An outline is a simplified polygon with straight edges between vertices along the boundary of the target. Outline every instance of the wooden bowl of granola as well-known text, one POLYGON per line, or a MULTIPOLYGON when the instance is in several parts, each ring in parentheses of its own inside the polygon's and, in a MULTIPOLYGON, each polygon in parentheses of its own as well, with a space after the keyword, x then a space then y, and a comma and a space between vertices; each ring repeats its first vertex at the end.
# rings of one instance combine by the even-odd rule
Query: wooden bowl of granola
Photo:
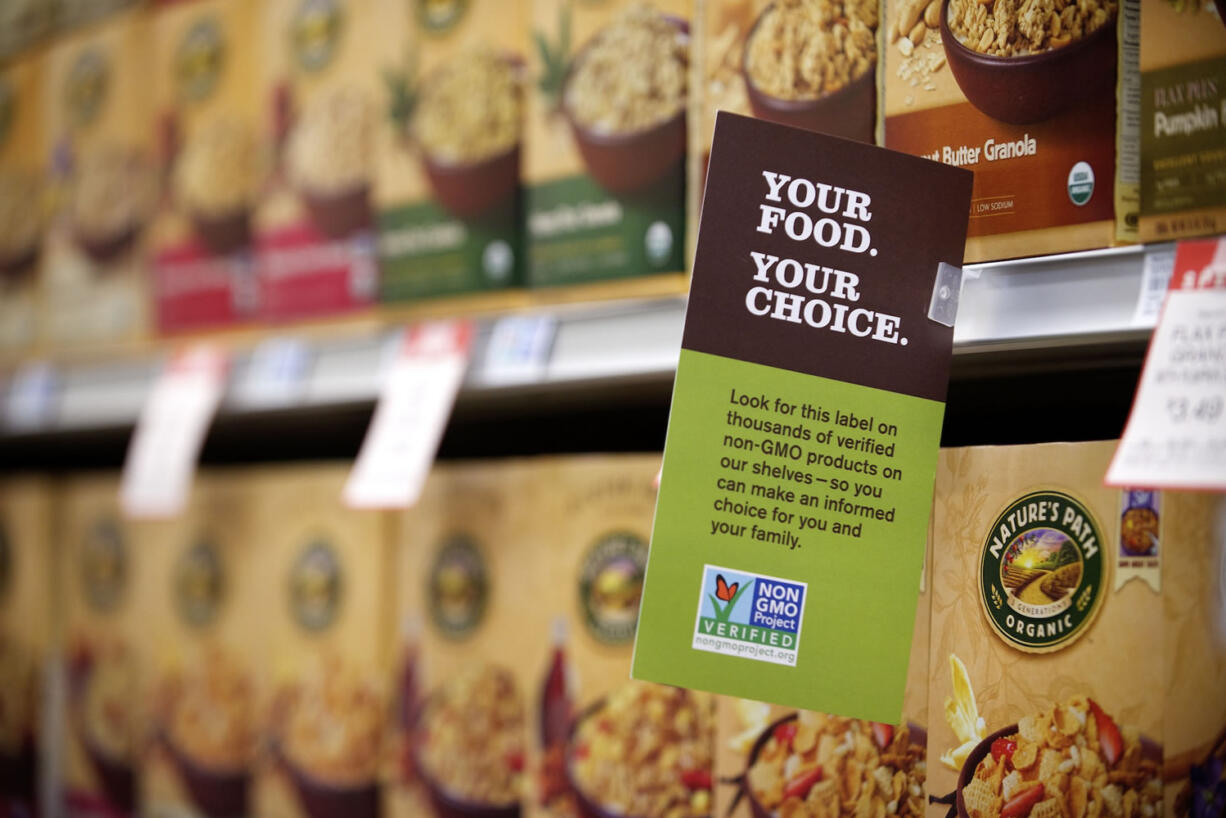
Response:
POLYGON ((758 118, 808 130, 870 143, 874 141, 876 98, 875 60, 860 74, 849 79, 844 85, 828 93, 798 98, 785 98, 766 92, 756 80, 750 68, 751 45, 764 30, 764 23, 775 10, 775 3, 765 7, 755 21, 746 38, 740 68, 753 115, 758 118))
POLYGON ((1008 56, 986 54, 960 41, 949 24, 951 0, 942 0, 940 21, 940 33, 947 61, 962 92, 976 108, 991 118, 1010 124, 1027 124, 1049 119, 1114 88, 1116 73, 1116 15, 1080 39, 1041 52, 1008 56))

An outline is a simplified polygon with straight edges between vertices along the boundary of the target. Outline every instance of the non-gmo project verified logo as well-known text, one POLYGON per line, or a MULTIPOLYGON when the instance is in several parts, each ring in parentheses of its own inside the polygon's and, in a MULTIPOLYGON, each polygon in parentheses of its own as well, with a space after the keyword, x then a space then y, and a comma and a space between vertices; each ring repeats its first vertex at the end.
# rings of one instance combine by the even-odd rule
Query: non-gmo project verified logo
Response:
POLYGON ((698 610, 692 645, 693 649, 743 657, 778 664, 795 665, 798 650, 807 584, 713 565, 704 565, 698 610))

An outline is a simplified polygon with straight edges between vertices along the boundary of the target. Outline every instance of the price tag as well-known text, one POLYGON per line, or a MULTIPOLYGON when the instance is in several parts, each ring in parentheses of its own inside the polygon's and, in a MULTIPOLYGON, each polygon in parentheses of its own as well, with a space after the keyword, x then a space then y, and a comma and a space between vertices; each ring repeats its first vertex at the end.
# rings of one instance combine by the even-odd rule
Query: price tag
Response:
POLYGON ((1141 286, 1131 325, 1138 327, 1152 327, 1158 319, 1169 285, 1175 261, 1175 252, 1174 245, 1161 245, 1146 249, 1144 257, 1141 286))
POLYGON ((237 400, 247 407, 268 408, 289 406, 299 401, 305 393, 313 357, 311 348, 301 340, 290 338, 271 338, 258 345, 253 352, 247 370, 238 388, 237 400))
POLYGON ((56 371, 50 364, 43 362, 25 364, 15 374, 9 384, 5 409, 5 423, 11 430, 26 431, 42 428, 52 420, 55 398, 58 393, 59 381, 56 371))
POLYGON ((433 460, 467 367, 473 334, 471 325, 463 322, 436 322, 411 328, 405 332, 400 352, 387 373, 369 429, 344 491, 345 503, 356 508, 404 508, 413 505, 418 498, 433 460))
POLYGON ((553 316, 540 315, 536 316, 508 316, 498 321, 493 328, 483 367, 483 380, 492 386, 536 381, 542 377, 546 369, 556 329, 556 322, 553 316))
POLYGON ((227 366, 225 354, 214 346, 200 345, 175 354, 159 376, 143 406, 125 459, 121 488, 121 504, 125 514, 135 518, 154 518, 171 517, 181 512, 186 505, 203 440, 223 396, 227 366))
POLYGON ((1106 485, 1126 487, 1226 490, 1226 239, 1181 242, 1176 252, 1174 272, 1159 322, 1154 331, 1130 418, 1106 477, 1106 485))

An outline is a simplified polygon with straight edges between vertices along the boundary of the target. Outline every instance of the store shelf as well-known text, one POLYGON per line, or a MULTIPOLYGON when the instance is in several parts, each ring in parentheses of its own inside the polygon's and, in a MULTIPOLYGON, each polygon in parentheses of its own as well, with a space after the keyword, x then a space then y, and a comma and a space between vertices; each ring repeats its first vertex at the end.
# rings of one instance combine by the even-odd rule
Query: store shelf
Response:
MULTIPOLYGON (((1077 359, 1109 357, 1136 366, 1154 319, 1136 316, 1138 298, 1148 279, 1145 269, 1160 266, 1170 246, 1124 248, 980 265, 966 268, 955 336, 955 377, 976 377, 1023 365, 1032 371, 1059 370, 1077 359)), ((569 393, 588 392, 604 385, 615 402, 621 389, 633 383, 669 384, 676 365, 685 307, 684 298, 673 296, 606 302, 537 306, 516 316, 538 316, 554 325, 552 343, 541 365, 508 373, 491 352, 491 340, 500 315, 479 316, 473 359, 460 398, 461 406, 500 405, 508 401, 549 402, 569 393)), ((284 393, 270 397, 252 384, 262 372, 256 336, 236 349, 221 418, 232 420, 274 412, 316 412, 338 407, 368 406, 374 402, 396 330, 370 323, 320 337, 283 328, 269 334, 294 351, 301 373, 284 393)), ((0 440, 131 427, 162 362, 162 353, 146 351, 119 360, 67 363, 42 370, 33 387, 19 377, 6 379, 0 402, 6 409, 0 440)))

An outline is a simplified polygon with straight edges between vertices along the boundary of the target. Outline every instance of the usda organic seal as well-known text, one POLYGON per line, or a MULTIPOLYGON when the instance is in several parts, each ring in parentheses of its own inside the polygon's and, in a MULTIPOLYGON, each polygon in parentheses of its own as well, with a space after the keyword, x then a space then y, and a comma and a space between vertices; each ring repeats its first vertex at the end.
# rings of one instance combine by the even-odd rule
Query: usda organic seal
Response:
POLYGON ((1072 643, 1088 629, 1101 604, 1105 585, 1102 529, 1083 503, 1061 491, 1035 491, 1011 503, 994 522, 983 548, 980 575, 981 600, 992 627, 1005 642, 1022 651, 1037 653, 1056 651, 1072 643))

